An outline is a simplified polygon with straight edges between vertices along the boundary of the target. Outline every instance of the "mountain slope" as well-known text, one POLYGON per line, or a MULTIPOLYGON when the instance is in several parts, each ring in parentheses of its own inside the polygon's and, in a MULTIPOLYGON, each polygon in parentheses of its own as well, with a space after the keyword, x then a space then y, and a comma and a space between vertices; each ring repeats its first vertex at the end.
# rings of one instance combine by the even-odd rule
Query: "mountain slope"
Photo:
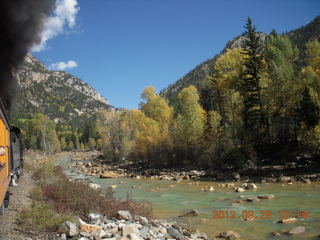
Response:
POLYGON ((72 75, 62 71, 51 71, 46 68, 45 65, 38 60, 33 56, 27 54, 24 64, 16 75, 20 87, 20 91, 15 102, 13 117, 16 118, 30 117, 36 113, 43 113, 56 121, 68 121, 85 113, 91 114, 100 109, 107 109, 111 108, 106 99, 89 85, 80 79, 72 75))
MULTIPOLYGON (((226 44, 226 46, 220 53, 200 64, 183 77, 160 92, 160 95, 168 99, 171 105, 175 105, 177 95, 182 89, 191 85, 195 85, 199 90, 207 78, 207 76, 212 74, 214 64, 217 58, 227 50, 225 49, 230 49, 240 47, 243 40, 243 36, 237 36, 226 44)), ((320 16, 314 19, 313 21, 306 25, 295 30, 286 33, 295 45, 301 50, 305 49, 305 44, 309 41, 315 39, 320 38, 320 16)), ((265 41, 267 34, 265 33, 260 33, 263 41, 265 41)))

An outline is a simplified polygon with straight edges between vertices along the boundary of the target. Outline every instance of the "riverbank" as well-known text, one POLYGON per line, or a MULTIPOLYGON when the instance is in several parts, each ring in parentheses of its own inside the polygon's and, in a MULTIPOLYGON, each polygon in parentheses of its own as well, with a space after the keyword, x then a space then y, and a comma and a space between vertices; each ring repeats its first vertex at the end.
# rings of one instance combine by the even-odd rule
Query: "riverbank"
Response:
POLYGON ((272 183, 287 183, 291 184, 297 182, 307 183, 320 181, 320 175, 319 162, 310 155, 304 154, 296 157, 296 161, 288 163, 284 165, 270 165, 258 166, 249 161, 247 163, 242 170, 226 169, 189 169, 185 168, 175 169, 162 169, 148 168, 141 165, 138 166, 131 162, 116 163, 110 162, 106 162, 103 158, 102 154, 98 151, 94 151, 88 152, 84 151, 72 152, 71 159, 81 171, 90 176, 104 176, 108 177, 108 172, 110 177, 117 176, 136 178, 147 178, 165 180, 173 180, 175 181, 188 180, 223 181, 248 182, 254 182, 263 183, 267 182, 272 183))
MULTIPOLYGON (((32 170, 27 176, 30 181, 29 186, 25 190, 29 198, 29 202, 20 209, 15 219, 16 225, 13 225, 23 233, 20 238, 11 237, 7 232, 2 239, 35 239, 39 240, 50 239, 57 239, 98 240, 103 239, 122 240, 129 239, 133 240, 146 239, 169 239, 192 240, 209 239, 205 233, 197 231, 193 233, 186 228, 174 221, 151 219, 147 205, 143 202, 139 203, 128 199, 117 199, 112 196, 112 192, 108 191, 103 194, 94 185, 87 182, 69 178, 63 173, 61 168, 56 166, 60 159, 73 156, 68 153, 60 153, 50 157, 41 156, 41 154, 31 153, 32 157, 27 153, 27 159, 37 159, 37 161, 33 161, 31 165, 32 170)), ((239 236, 234 232, 227 232, 225 237, 232 236, 239 236)), ((16 196, 17 201, 24 200, 16 196)), ((90 156, 96 155, 91 151, 90 156)))
POLYGON ((123 169, 114 166, 102 165, 103 169, 94 164, 102 160, 96 151, 97 157, 93 162, 89 152, 70 153, 70 157, 63 162, 67 172, 75 178, 90 182, 95 186, 99 187, 103 193, 110 187, 114 189, 115 197, 124 198, 129 194, 133 200, 148 200, 152 205, 155 218, 174 220, 187 225, 189 229, 198 230, 207 233, 210 238, 216 238, 221 232, 231 229, 240 234, 243 239, 265 240, 274 238, 273 234, 278 235, 286 235, 285 232, 296 228, 300 231, 304 229, 298 227, 303 226, 306 231, 293 238, 298 239, 312 239, 317 238, 320 221, 317 207, 320 196, 319 192, 320 186, 317 181, 277 182, 263 182, 229 181, 212 181, 204 175, 188 179, 163 178, 125 173, 123 169), (292 217, 298 220, 289 224, 277 224, 281 219, 280 213, 285 211, 289 212, 292 217), (260 217, 261 211, 272 213, 272 217, 267 219, 245 219, 248 212, 254 212, 256 217, 260 217), (226 214, 236 212, 236 218, 229 218, 222 216, 216 219, 212 219, 213 211, 222 211, 226 214), (196 209, 198 214, 186 216, 182 215, 192 209, 196 209), (308 218, 303 218, 303 212, 307 212, 308 218))

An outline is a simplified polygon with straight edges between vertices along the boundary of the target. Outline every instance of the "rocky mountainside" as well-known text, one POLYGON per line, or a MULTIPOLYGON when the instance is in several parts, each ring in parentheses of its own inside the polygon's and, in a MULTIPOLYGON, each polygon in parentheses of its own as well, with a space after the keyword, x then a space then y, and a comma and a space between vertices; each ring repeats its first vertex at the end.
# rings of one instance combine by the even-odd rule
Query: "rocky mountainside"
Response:
POLYGON ((20 91, 15 103, 13 114, 14 118, 22 118, 29 117, 37 113, 44 113, 56 122, 63 121, 67 121, 86 113, 91 114, 100 109, 110 109, 111 107, 105 98, 88 84, 76 77, 68 73, 61 71, 49 71, 44 64, 31 55, 26 55, 25 62, 16 75, 20 87, 20 91))
MULTIPOLYGON (((205 81, 207 76, 212 74, 214 64, 217 58, 227 50, 235 48, 240 47, 243 40, 243 36, 237 36, 226 44, 226 47, 222 50, 220 54, 216 55, 202 63, 197 66, 187 74, 177 81, 161 91, 160 95, 168 99, 171 105, 175 105, 177 94, 184 88, 194 84, 199 90, 205 81)), ((314 19, 313 21, 306 25, 297 29, 283 34, 287 34, 294 44, 301 50, 303 50, 306 43, 311 40, 318 38, 320 38, 320 16, 314 19)), ((264 33, 260 33, 261 36, 263 42, 269 34, 264 33)))

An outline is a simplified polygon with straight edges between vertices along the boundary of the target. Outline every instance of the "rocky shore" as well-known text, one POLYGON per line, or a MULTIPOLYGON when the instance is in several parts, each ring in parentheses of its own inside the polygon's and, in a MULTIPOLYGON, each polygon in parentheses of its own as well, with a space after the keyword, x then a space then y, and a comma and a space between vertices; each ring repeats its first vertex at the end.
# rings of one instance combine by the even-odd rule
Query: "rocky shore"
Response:
MULTIPOLYGON (((128 212, 120 211, 117 218, 109 219, 103 216, 94 213, 89 216, 90 221, 86 223, 80 219, 77 224, 71 223, 66 223, 58 230, 60 239, 65 239, 69 238, 83 240, 91 240, 110 239, 114 240, 127 239, 155 239, 159 240, 172 239, 183 239, 188 240, 199 239, 209 239, 206 234, 197 230, 193 233, 175 222, 169 222, 165 220, 154 220, 148 219, 142 216, 133 216, 128 212), (74 234, 70 234, 71 229, 74 229, 74 234)), ((102 178, 110 178, 127 177, 139 179, 146 178, 172 181, 195 180, 194 183, 189 181, 190 184, 195 184, 201 180, 218 180, 218 178, 213 177, 207 171, 195 169, 190 170, 184 169, 175 170, 163 169, 153 169, 129 168, 128 165, 105 164, 101 157, 100 152, 94 151, 92 152, 76 152, 71 155, 71 160, 67 167, 74 170, 76 165, 76 171, 90 176, 94 176, 102 178)), ((213 186, 207 186, 200 190, 214 192, 216 187, 228 188, 240 193, 257 189, 260 183, 269 182, 278 182, 289 185, 298 182, 306 184, 320 180, 320 174, 303 174, 296 176, 287 176, 283 175, 268 177, 264 176, 259 178, 259 183, 256 178, 251 178, 238 172, 228 173, 228 177, 222 179, 231 181, 213 186)), ((245 204, 250 204, 250 202, 266 201, 277 197, 272 194, 264 194, 266 195, 246 196, 239 196, 239 200, 232 203, 233 206, 245 204)), ((297 227, 279 232, 270 232, 270 236, 296 235, 306 231, 302 225, 297 227)), ((229 230, 220 233, 210 239, 240 239, 240 233, 229 230)), ((192 210, 178 217, 198 216, 197 210, 192 210)), ((290 223, 300 221, 296 218, 289 218, 289 220, 280 221, 277 223, 290 223)), ((90 183, 90 187, 100 189, 100 185, 90 183)), ((281 166, 272 166, 273 169, 279 169, 284 168, 281 166)), ((243 221, 252 221, 253 219, 248 218, 243 221)))
MULTIPOLYGON (((291 184, 295 182, 309 183, 313 181, 320 181, 320 172, 310 166, 311 162, 305 161, 301 162, 302 156, 299 158, 300 162, 292 162, 285 165, 274 165, 259 167, 254 164, 250 161, 248 161, 242 170, 236 171, 229 169, 210 170, 192 169, 162 169, 148 168, 146 169, 141 166, 136 166, 132 163, 128 162, 122 164, 116 163, 106 163, 102 158, 100 151, 92 151, 90 152, 74 152, 71 159, 81 171, 90 176, 98 176, 108 178, 113 178, 119 176, 135 178, 149 178, 163 180, 175 180, 173 181, 190 180, 228 181, 241 182, 253 182, 264 183, 268 182, 275 183, 275 182, 291 184)), ((308 160, 308 155, 304 157, 308 160)))
MULTIPOLYGON (((167 239, 190 240, 202 240, 200 239, 209 240, 208 236, 204 233, 198 231, 194 233, 189 232, 188 230, 175 223, 164 221, 166 220, 149 220, 142 216, 132 216, 130 212, 126 211, 118 211, 118 217, 116 218, 109 219, 99 214, 93 213, 89 215, 90 222, 86 223, 82 219, 78 219, 78 223, 66 222, 60 226, 57 232, 60 235, 61 239, 65 239, 70 238, 80 240, 98 240, 102 239, 117 240, 124 240, 128 239, 135 240, 148 239, 163 240, 167 239)), ((236 239, 228 237, 224 239, 236 239)), ((237 237, 237 232, 233 234, 237 237)))

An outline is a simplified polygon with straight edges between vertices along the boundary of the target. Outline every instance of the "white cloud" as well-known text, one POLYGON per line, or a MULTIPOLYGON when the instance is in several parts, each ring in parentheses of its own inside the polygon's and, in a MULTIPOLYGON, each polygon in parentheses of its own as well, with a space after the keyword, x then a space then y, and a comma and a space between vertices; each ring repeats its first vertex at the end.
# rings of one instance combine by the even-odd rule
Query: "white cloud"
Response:
POLYGON ((51 64, 49 67, 50 70, 59 70, 64 71, 62 70, 70 69, 74 68, 78 66, 77 62, 73 61, 74 60, 70 60, 67 62, 59 62, 51 64))
POLYGON ((32 51, 37 52, 44 50, 46 46, 46 42, 50 39, 64 32, 66 25, 70 29, 74 28, 76 24, 76 17, 79 10, 78 4, 77 0, 56 0, 56 6, 53 12, 53 15, 48 17, 45 22, 44 29, 41 35, 41 43, 38 45, 33 47, 32 51))

